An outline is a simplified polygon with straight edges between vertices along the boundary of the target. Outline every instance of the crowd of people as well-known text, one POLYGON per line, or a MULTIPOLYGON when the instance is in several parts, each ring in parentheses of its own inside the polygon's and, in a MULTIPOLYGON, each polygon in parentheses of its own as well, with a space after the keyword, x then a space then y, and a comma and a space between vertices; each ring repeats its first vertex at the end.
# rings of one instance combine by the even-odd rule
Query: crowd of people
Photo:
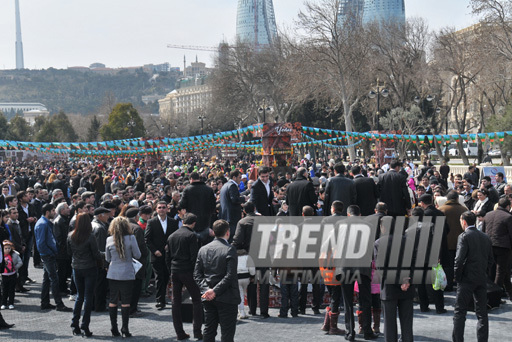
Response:
MULTIPOLYGON (((408 160, 391 162, 382 166, 363 162, 345 163, 340 159, 296 160, 293 167, 277 170, 264 166, 256 167, 253 154, 236 160, 204 159, 197 157, 167 159, 150 166, 137 159, 7 164, 1 164, 0 237, 2 256, 2 309, 14 309, 14 294, 29 291, 24 285, 32 282, 28 266, 30 262, 44 271, 40 309, 72 312, 71 328, 74 335, 91 336, 91 311, 109 312, 112 335, 129 337, 129 317, 140 314, 138 303, 141 297, 155 296, 155 309, 162 310, 168 305, 167 290, 171 284, 173 324, 178 341, 191 338, 183 329, 182 310, 182 289, 186 287, 192 299, 194 339, 214 342, 220 324, 223 341, 234 341, 237 320, 258 314, 264 319, 269 317, 270 284, 254 279, 255 271, 248 261, 252 227, 256 216, 370 216, 446 217, 439 259, 447 275, 447 289, 434 291, 430 284, 374 284, 375 263, 362 267, 359 282, 345 282, 340 285, 312 284, 312 312, 320 315, 326 289, 331 297, 321 331, 353 340, 358 333, 366 340, 376 339, 381 333, 380 324, 382 314, 386 341, 397 341, 397 311, 400 318, 402 341, 413 341, 413 301, 417 292, 421 312, 429 311, 429 295, 433 297, 436 314, 446 314, 444 292, 456 290, 453 341, 462 341, 466 311, 474 292, 480 342, 488 337, 487 309, 485 303, 486 279, 492 279, 512 299, 510 275, 512 242, 511 186, 504 182, 504 174, 497 173, 494 187, 489 177, 480 178, 479 170, 472 164, 464 175, 451 173, 445 162, 438 168, 429 163, 419 166, 408 160), (64 305, 64 295, 74 301, 74 309, 64 305), (354 314, 354 289, 358 292, 358 308, 354 314), (344 314, 344 329, 338 328, 338 317, 344 314), (119 331, 117 320, 120 305, 122 326, 119 331), (243 304, 247 296, 248 313, 243 304), (50 290, 55 304, 51 304, 50 290)), ((305 314, 308 303, 308 283, 291 284, 285 279, 279 279, 279 269, 276 274, 281 295, 280 319, 305 314)), ((382 226, 376 237, 375 250, 389 237, 382 226)), ((0 329, 13 327, 0 316, 0 329)))

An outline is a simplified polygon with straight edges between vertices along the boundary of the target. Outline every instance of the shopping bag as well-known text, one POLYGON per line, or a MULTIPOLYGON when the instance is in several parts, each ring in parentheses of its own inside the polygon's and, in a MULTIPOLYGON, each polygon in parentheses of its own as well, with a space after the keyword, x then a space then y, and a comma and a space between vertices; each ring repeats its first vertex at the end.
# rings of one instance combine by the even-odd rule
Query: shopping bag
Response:
POLYGON ((432 270, 432 275, 433 279, 432 284, 434 290, 443 290, 446 288, 447 284, 447 278, 445 273, 440 263, 438 263, 437 266, 433 267, 432 270))

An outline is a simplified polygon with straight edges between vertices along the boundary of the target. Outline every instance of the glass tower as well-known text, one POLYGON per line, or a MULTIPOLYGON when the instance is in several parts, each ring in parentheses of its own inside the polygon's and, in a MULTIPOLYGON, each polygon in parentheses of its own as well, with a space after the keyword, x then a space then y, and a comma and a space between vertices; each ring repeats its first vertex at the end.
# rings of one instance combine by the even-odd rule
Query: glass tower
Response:
POLYGON ((256 47, 268 45, 272 44, 277 37, 277 28, 272 0, 239 0, 238 3, 237 20, 236 33, 239 40, 246 43, 252 44, 256 47))
POLYGON ((341 0, 340 2, 338 14, 339 26, 342 27, 347 23, 360 24, 362 19, 364 4, 364 0, 341 0))
POLYGON ((382 22, 386 21, 390 21, 401 25, 405 23, 405 0, 364 0, 363 25, 375 21, 382 22))

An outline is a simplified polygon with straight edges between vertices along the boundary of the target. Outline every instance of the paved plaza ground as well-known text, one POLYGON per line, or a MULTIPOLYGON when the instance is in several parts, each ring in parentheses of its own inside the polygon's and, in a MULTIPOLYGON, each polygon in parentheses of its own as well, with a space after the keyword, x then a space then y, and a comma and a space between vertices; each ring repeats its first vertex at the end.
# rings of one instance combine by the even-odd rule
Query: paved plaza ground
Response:
MULTIPOLYGON (((40 290, 43 271, 30 267, 30 277, 37 282, 26 287, 32 290, 24 294, 16 294, 15 310, 2 310, 2 314, 7 322, 17 324, 13 329, 0 331, 0 341, 20 341, 59 340, 64 341, 81 340, 81 337, 74 337, 69 326, 72 314, 54 311, 40 311, 40 290)), ((309 307, 305 316, 283 319, 277 317, 278 309, 270 309, 271 318, 265 319, 254 317, 238 322, 235 341, 309 341, 344 341, 343 337, 325 335, 320 329, 324 315, 313 315, 309 307)), ((176 337, 172 326, 170 305, 164 311, 157 311, 154 305, 154 298, 143 298, 139 308, 143 311, 141 316, 130 320, 131 341, 151 341, 156 340, 175 341, 176 337)), ((446 294, 446 307, 448 313, 441 315, 434 314, 435 310, 426 314, 420 313, 419 306, 415 304, 414 331, 415 341, 451 341, 454 296, 454 292, 446 294)), ((508 300, 507 303, 489 313, 490 321, 490 341, 512 341, 512 305, 508 300)), ((110 333, 110 323, 108 313, 92 313, 90 329, 95 335, 88 340, 101 341, 113 339, 110 333)), ((469 313, 466 323, 465 341, 476 341, 476 319, 474 313, 469 313)), ((191 334, 192 330, 191 324, 185 324, 185 330, 191 334)), ((74 303, 65 298, 64 303, 71 308, 74 303)), ((363 340, 360 334, 355 340, 363 340)), ((382 336, 376 341, 384 341, 382 336)), ((435 308, 431 303, 431 309, 435 308)))

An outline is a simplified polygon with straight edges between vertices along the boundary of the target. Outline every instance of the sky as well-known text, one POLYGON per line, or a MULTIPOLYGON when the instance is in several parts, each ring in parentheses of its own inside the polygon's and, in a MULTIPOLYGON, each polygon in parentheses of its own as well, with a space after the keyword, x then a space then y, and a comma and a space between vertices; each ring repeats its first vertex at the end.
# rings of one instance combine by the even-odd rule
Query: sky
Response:
MULTIPOLYGON (((20 0, 20 6, 25 68, 36 69, 56 68, 63 69, 73 66, 87 66, 98 61, 111 68, 136 66, 169 62, 172 67, 183 67, 183 59, 186 54, 187 65, 197 57, 211 67, 214 56, 212 52, 184 50, 167 48, 167 44, 215 47, 222 41, 235 42, 237 0, 60 0, 20 0)), ((476 22, 471 13, 468 0, 406 0, 406 17, 425 17, 431 29, 436 30, 446 27, 464 28, 476 22)), ((15 69, 15 0, 0 0, 0 70, 15 69)), ((278 28, 293 27, 298 12, 304 8, 303 0, 273 0, 278 28)), ((322 0, 309 0, 317 3, 322 0)))

